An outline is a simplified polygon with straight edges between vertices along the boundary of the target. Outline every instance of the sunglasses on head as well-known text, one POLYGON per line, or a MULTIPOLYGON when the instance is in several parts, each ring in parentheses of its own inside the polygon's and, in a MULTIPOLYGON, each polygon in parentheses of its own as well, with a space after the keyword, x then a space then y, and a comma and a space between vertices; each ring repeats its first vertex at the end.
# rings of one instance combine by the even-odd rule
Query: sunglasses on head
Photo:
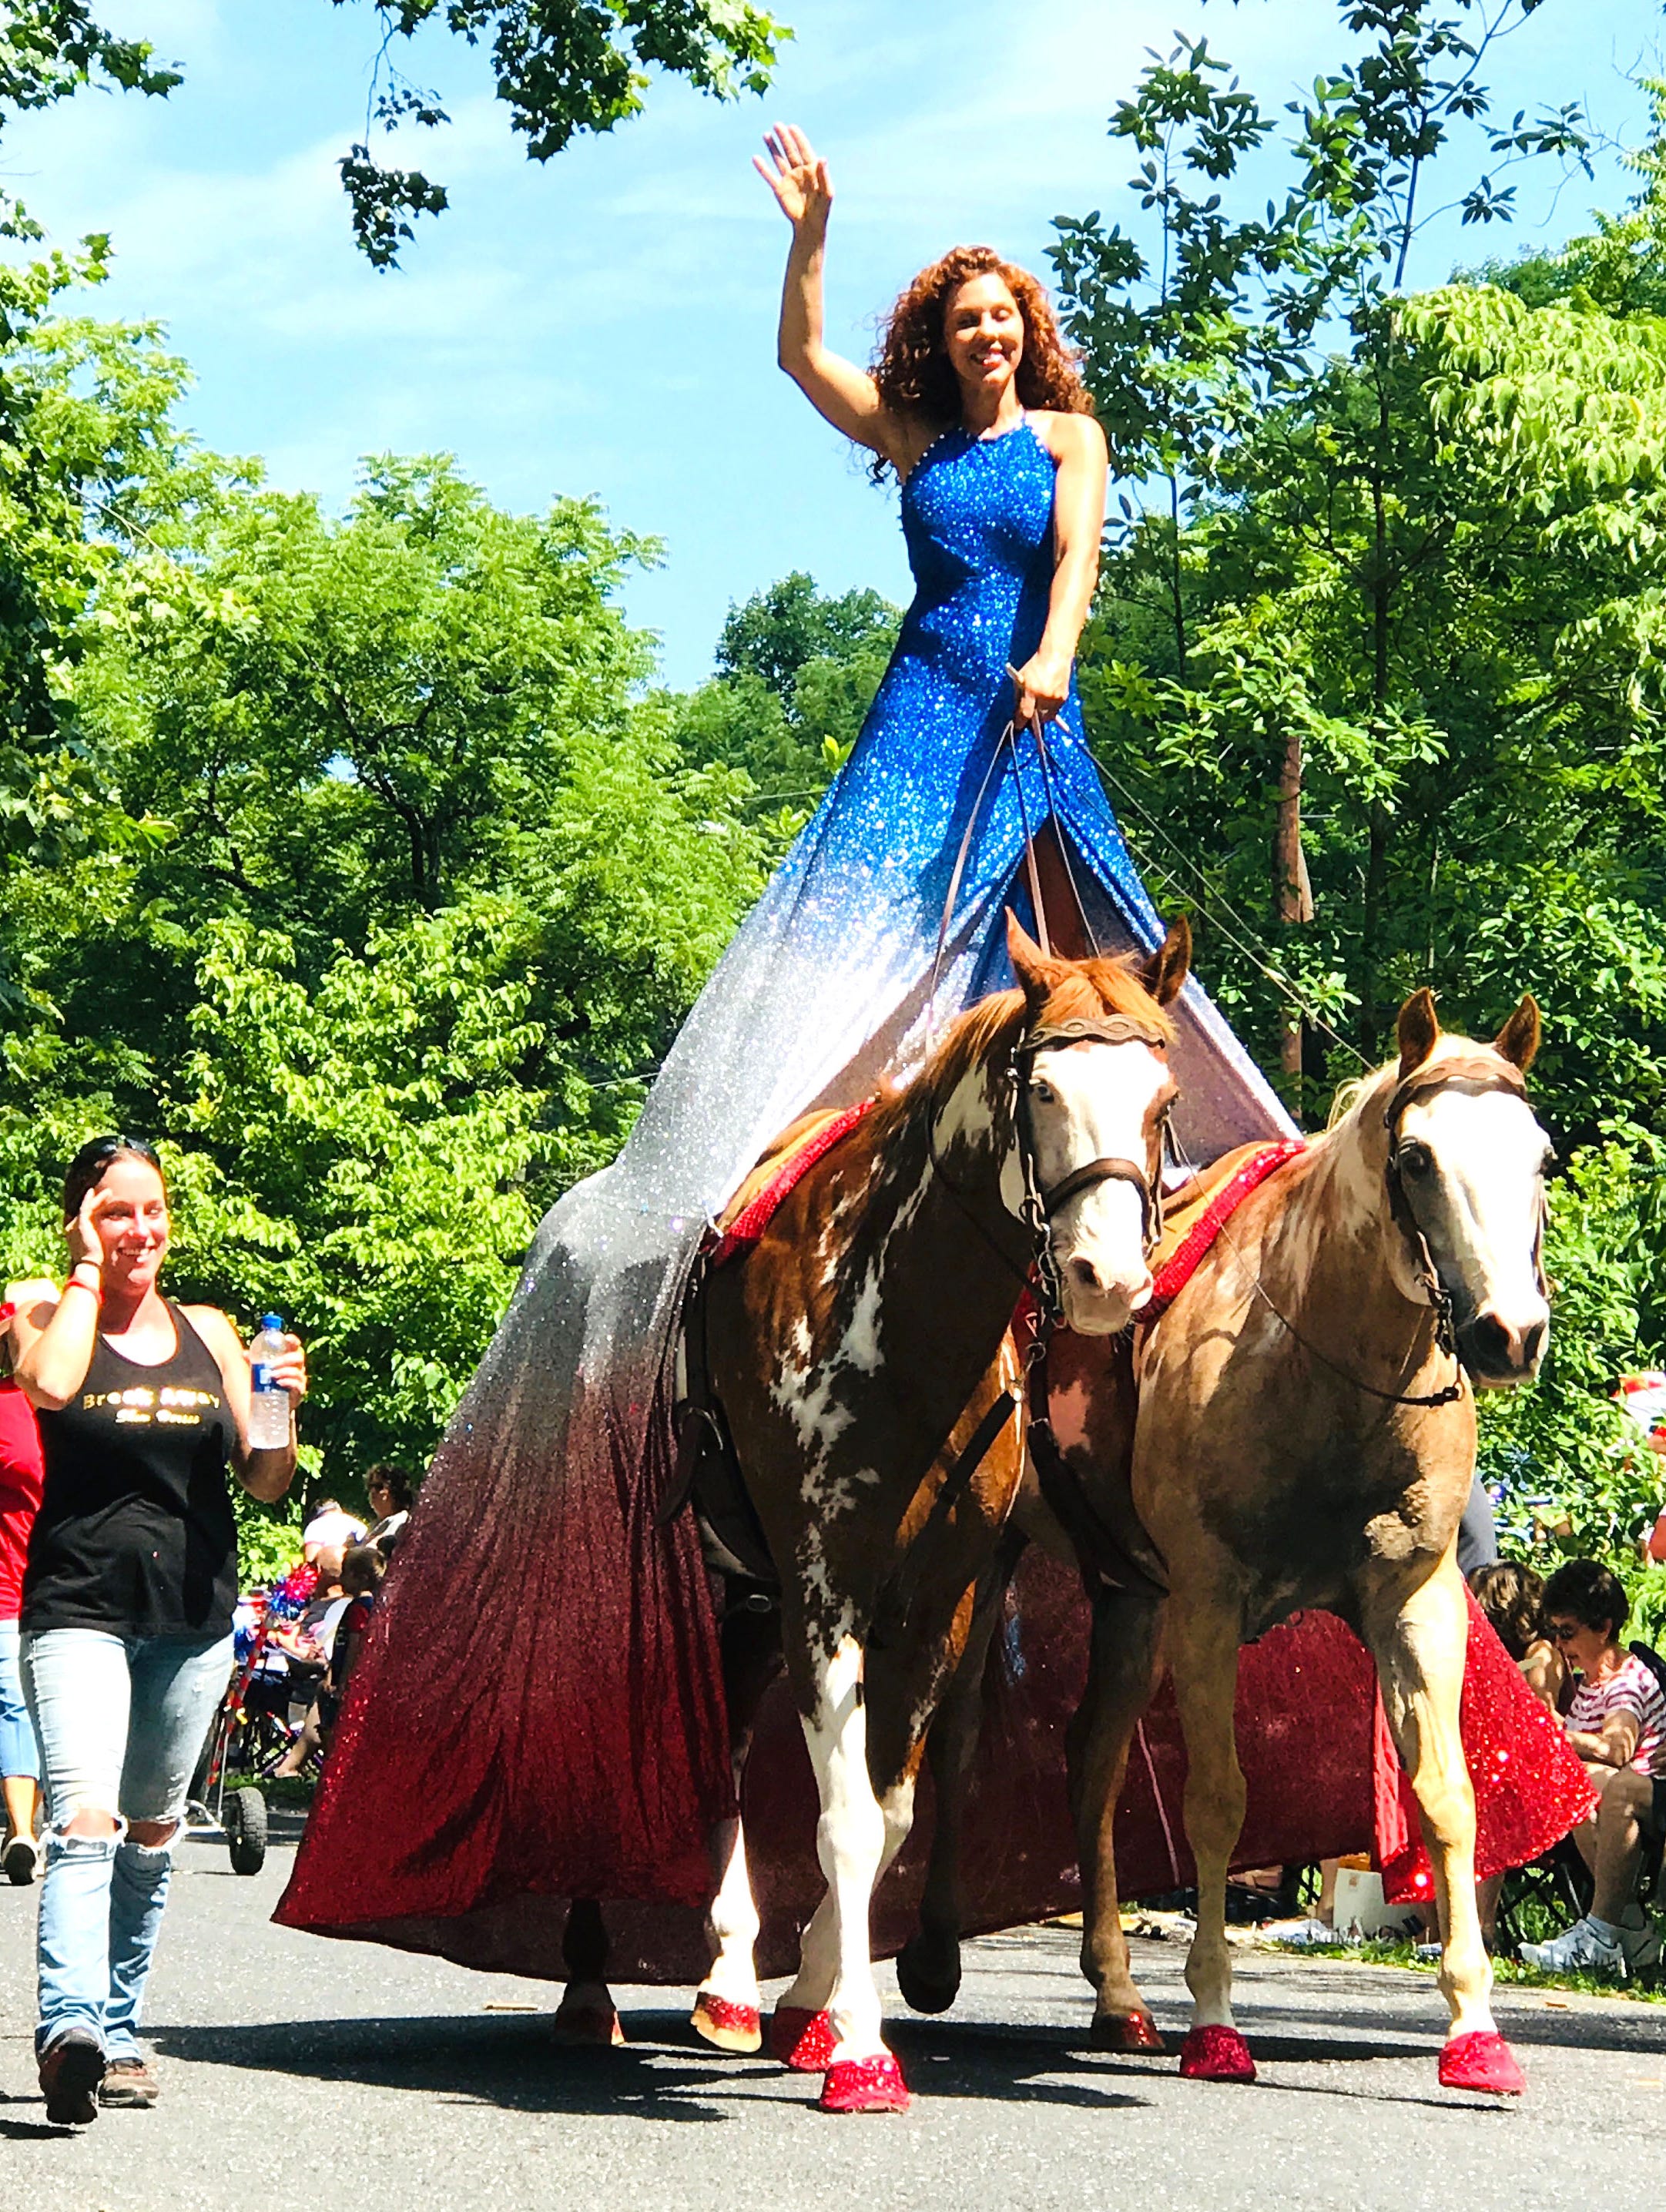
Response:
POLYGON ((89 1161, 110 1162, 122 1156, 132 1155, 160 1168, 161 1163, 157 1152, 150 1143, 143 1139, 135 1139, 125 1135, 113 1135, 98 1142, 90 1151, 89 1161))

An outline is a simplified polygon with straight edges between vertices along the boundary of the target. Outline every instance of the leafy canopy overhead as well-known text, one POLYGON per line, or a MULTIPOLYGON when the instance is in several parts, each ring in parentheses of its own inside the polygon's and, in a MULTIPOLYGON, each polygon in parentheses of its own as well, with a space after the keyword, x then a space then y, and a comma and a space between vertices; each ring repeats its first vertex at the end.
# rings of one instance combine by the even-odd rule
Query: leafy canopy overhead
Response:
POLYGON ((359 245, 374 265, 390 266, 412 235, 411 217, 444 211, 447 194, 420 171, 385 166, 371 150, 372 125, 386 132, 407 123, 434 129, 447 122, 439 94, 412 84, 389 60, 393 40, 409 40, 436 21, 471 46, 489 46, 497 92, 533 159, 548 161, 581 131, 605 131, 641 112, 649 66, 684 78, 698 89, 724 100, 768 88, 780 41, 791 33, 746 0, 371 0, 384 32, 374 71, 365 134, 339 164, 359 245))
MULTIPOLYGON (((580 133, 609 131, 641 111, 654 69, 721 100, 768 88, 780 43, 792 33, 746 0, 369 0, 379 32, 362 131, 338 163, 357 244, 374 266, 392 267, 413 234, 413 218, 444 211, 447 191, 420 171, 380 161, 372 142, 406 125, 434 130, 447 123, 440 94, 411 82, 391 59, 396 40, 408 45, 431 25, 489 52, 496 90, 534 159, 546 161, 580 133)), ((157 64, 149 42, 121 37, 95 19, 84 0, 25 0, 0 12, 0 115, 45 106, 97 82, 163 95, 182 81, 178 70, 157 64)), ((0 194, 0 236, 40 235, 19 201, 0 194)))

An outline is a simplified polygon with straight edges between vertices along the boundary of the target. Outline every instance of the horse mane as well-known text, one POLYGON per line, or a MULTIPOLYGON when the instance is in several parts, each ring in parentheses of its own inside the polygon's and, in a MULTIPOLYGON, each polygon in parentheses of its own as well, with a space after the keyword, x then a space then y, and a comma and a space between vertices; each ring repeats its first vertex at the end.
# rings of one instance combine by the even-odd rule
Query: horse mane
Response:
MULTIPOLYGON (((883 1085, 867 1125, 875 1144, 885 1143, 921 1102, 937 1110, 972 1069, 1015 1042, 1027 1019, 1024 991, 1013 988, 982 1000, 955 1018, 924 1066, 902 1085, 883 1085)), ((1176 1033, 1170 1016, 1147 992, 1135 970, 1135 956, 1125 955, 1057 963, 1042 1017, 1048 1023, 1096 1019, 1106 1012, 1122 1013, 1143 1022, 1160 1034, 1165 1044, 1172 1044, 1176 1033)))

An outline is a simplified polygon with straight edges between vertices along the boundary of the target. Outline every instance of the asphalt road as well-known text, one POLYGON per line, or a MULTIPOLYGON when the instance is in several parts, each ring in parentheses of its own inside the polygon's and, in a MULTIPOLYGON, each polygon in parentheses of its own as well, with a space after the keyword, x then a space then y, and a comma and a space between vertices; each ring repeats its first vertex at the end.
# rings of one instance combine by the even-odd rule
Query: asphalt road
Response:
MULTIPOLYGON (((960 2005, 939 2022, 897 2017, 894 2040, 917 2097, 908 2117, 829 2118, 812 2109, 818 2083, 698 2045, 665 1991, 623 1991, 630 2047, 613 2053, 557 2048, 547 2022, 557 1991, 368 1947, 301 1937, 269 1924, 289 1854, 278 1849, 256 1881, 234 1877, 218 1844, 186 1846, 150 1994, 150 2033, 166 2084, 152 2113, 107 2112, 78 2137, 46 2129, 31 2061, 33 1893, 0 1887, 0 2212, 380 2212, 382 2207, 648 2212, 988 2208, 1276 2212, 1556 2212, 1602 2201, 1651 2204, 1666 2185, 1666 2008, 1503 1991, 1499 2015, 1529 2075, 1526 2100, 1500 2106, 1440 2091, 1434 2075, 1442 2008, 1428 1977, 1255 1952, 1239 1955, 1239 2015, 1262 2068, 1253 2088, 1183 2082, 1170 2060, 1110 2059, 1076 2047, 1088 2015, 1069 1930, 1030 1930, 972 1946, 960 2005)), ((1177 2033, 1187 2016, 1177 1946, 1141 1943, 1139 1966, 1161 2026, 1177 2033)))

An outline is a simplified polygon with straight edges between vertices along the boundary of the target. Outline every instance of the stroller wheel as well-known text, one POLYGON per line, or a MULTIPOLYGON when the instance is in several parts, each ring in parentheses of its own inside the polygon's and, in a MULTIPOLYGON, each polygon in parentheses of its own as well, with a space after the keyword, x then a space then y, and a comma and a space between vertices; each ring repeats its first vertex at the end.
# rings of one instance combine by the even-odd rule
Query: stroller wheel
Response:
POLYGON ((227 1792, 222 1820, 234 1871, 240 1875, 254 1875, 261 1870, 266 1855, 268 1835, 267 1808, 262 1792, 250 1784, 227 1792))

